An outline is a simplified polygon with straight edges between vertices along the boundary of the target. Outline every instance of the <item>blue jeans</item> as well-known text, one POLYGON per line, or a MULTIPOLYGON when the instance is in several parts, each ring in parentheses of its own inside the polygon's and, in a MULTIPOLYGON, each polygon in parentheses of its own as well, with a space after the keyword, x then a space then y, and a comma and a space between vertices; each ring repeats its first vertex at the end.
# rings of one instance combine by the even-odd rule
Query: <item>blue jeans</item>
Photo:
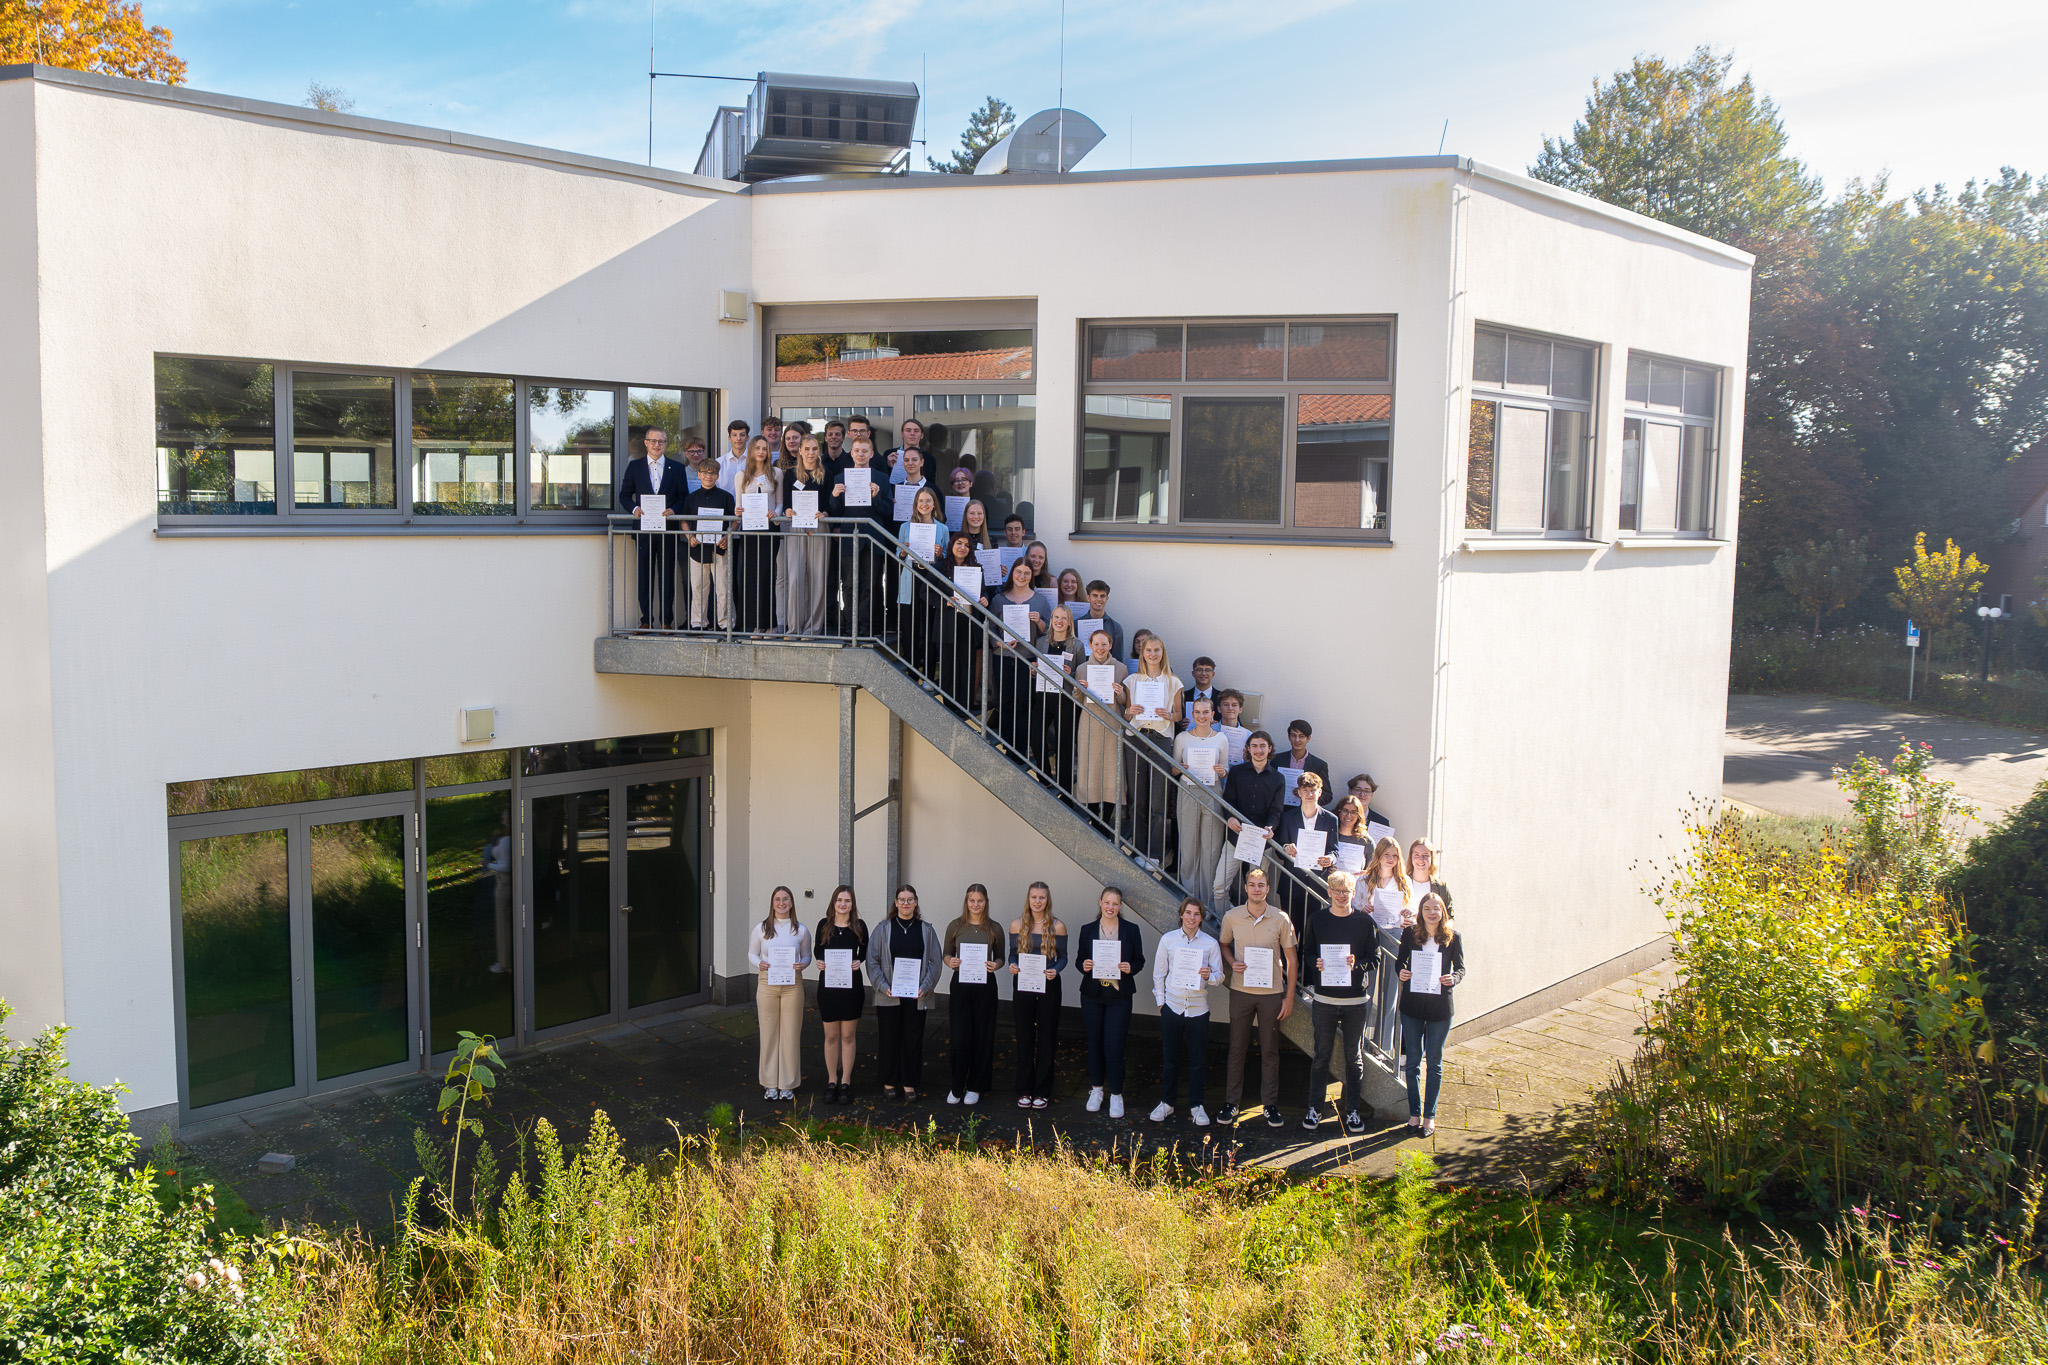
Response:
POLYGON ((1087 1043, 1087 1063, 1091 1085, 1105 1088, 1111 1094, 1122 1095, 1125 1076, 1125 1044, 1133 1007, 1131 995, 1126 994, 1112 999, 1084 997, 1082 1001, 1083 1020, 1087 1043))
POLYGON ((1175 1105, 1181 1062, 1185 1057, 1187 1068, 1189 1107, 1202 1107, 1205 1103, 1207 1033, 1210 1021, 1209 1013, 1189 1016, 1179 1014, 1170 1007, 1162 1006, 1160 1013, 1163 1057, 1161 1079, 1163 1103, 1175 1105))
POLYGON ((1433 1118, 1442 1081, 1441 1060, 1444 1043, 1451 1026, 1451 1020, 1428 1021, 1402 1016, 1403 1051, 1407 1064, 1407 1090, 1410 1117, 1433 1118), (1430 1073, 1425 1096, 1419 1085, 1419 1069, 1426 1054, 1430 1073))

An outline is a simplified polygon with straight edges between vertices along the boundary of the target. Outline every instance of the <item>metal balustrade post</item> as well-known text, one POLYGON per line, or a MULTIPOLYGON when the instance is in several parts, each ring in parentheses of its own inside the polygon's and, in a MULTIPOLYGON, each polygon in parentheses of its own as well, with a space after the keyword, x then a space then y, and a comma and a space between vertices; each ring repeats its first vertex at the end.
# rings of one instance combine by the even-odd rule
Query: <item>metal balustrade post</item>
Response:
POLYGON ((839 832, 840 840, 839 863, 839 883, 853 885, 854 871, 855 730, 857 688, 843 685, 839 690, 839 832))

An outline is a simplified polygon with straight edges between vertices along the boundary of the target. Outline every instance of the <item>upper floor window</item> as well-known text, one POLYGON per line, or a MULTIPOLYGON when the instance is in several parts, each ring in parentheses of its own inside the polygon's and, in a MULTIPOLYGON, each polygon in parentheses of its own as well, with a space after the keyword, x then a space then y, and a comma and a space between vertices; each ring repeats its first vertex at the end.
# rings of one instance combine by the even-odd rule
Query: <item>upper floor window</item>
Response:
POLYGON ((1719 370, 1631 352, 1628 365, 1624 425, 1620 529, 1647 534, 1712 535, 1718 454, 1719 370))
POLYGON ((1389 488, 1393 325, 1387 320, 1257 320, 1093 323, 1087 330, 1078 517, 1084 530, 1169 526, 1189 533, 1242 531, 1386 533, 1389 488))
POLYGON ((1476 334, 1466 484, 1466 529, 1515 534, 1584 536, 1587 532, 1592 440, 1594 346, 1482 327, 1476 334))
POLYGON ((316 523, 431 524, 458 517, 510 523, 587 520, 611 510, 625 460, 645 455, 644 434, 658 427, 668 435, 667 457, 682 460, 690 441, 713 436, 713 396, 710 390, 583 383, 425 371, 343 370, 226 359, 158 355, 155 364, 159 516, 168 521, 231 515, 263 515, 316 523), (279 497, 280 476, 290 494, 279 497))

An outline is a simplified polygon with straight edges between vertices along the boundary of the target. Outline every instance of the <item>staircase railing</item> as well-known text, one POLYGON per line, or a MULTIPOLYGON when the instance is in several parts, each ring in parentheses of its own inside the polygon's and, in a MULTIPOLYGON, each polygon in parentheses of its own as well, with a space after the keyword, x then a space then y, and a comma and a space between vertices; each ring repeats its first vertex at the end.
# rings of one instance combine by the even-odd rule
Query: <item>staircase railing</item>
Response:
MULTIPOLYGON (((608 533, 607 627, 611 634, 679 634, 727 641, 867 647, 894 664, 1000 754, 1061 799, 1074 816, 1129 857, 1134 873, 1152 879, 1177 898, 1199 900, 1212 933, 1219 913, 1214 855, 1182 868, 1168 835, 1183 817, 1219 821, 1226 859, 1234 842, 1228 823, 1252 821, 1222 797, 1219 783, 1205 782, 1173 759, 1170 747, 1104 702, 976 599, 1002 591, 984 580, 974 597, 875 521, 821 517, 812 530, 747 530, 729 517, 719 526, 727 567, 708 574, 714 593, 721 578, 729 584, 729 602, 700 603, 684 587, 674 590, 675 627, 662 624, 661 580, 707 550, 698 519, 659 531, 641 531, 632 517, 614 517, 608 533), (652 609, 646 627, 639 626, 642 601, 652 609)), ((1311 912, 1330 904, 1325 875, 1297 868, 1270 840, 1262 856, 1272 902, 1304 927, 1311 912)), ((1368 984, 1368 1044, 1384 1065, 1396 1047, 1394 952, 1384 934, 1368 984)), ((1312 988, 1318 964, 1305 958, 1298 968, 1302 987, 1312 988)))

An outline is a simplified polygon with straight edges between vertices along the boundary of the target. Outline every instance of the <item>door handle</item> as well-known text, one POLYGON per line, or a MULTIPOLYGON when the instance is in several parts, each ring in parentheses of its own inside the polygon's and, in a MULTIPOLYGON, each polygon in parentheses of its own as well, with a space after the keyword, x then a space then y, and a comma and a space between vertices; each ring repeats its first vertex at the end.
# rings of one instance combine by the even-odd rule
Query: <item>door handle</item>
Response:
POLYGON ((622 913, 628 914, 632 913, 634 908, 628 904, 620 907, 622 913))

